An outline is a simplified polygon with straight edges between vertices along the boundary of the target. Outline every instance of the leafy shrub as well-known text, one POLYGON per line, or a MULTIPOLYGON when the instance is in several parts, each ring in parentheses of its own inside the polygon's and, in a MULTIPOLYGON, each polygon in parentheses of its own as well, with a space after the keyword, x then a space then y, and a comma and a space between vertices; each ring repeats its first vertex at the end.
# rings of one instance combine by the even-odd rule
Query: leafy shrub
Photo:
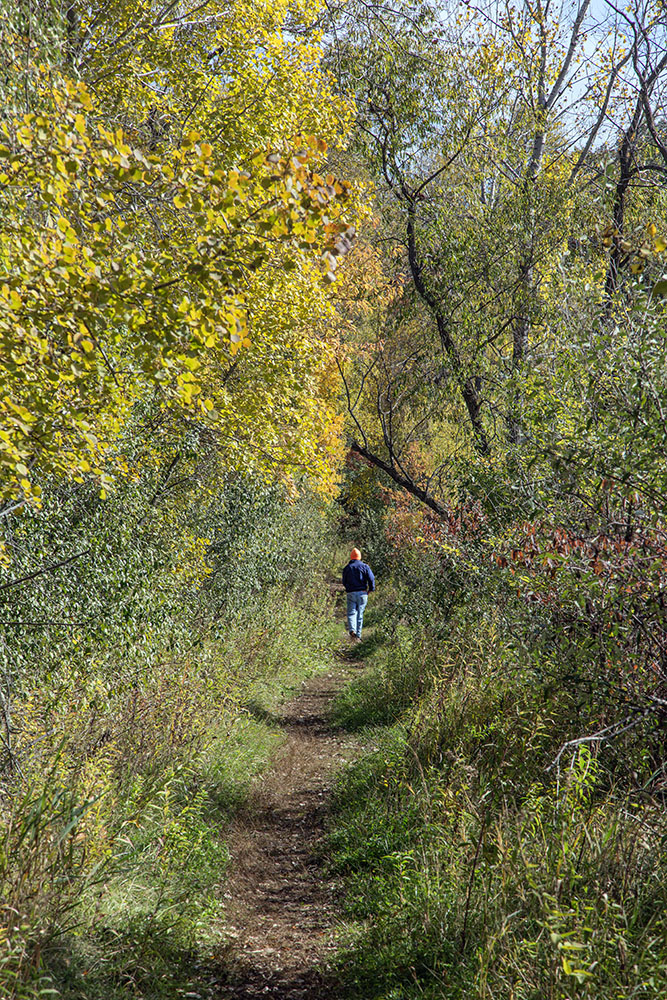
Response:
POLYGON ((390 999, 409 997, 485 998, 512 996, 520 1000, 661 997, 667 988, 667 869, 662 848, 667 832, 661 801, 637 786, 651 776, 649 763, 642 767, 640 726, 610 746, 584 743, 567 748, 574 720, 590 725, 602 707, 581 699, 581 685, 566 682, 572 664, 556 662, 537 631, 531 647, 520 627, 521 603, 509 596, 488 608, 489 580, 478 595, 449 616, 447 632, 418 627, 421 611, 410 620, 405 600, 384 608, 380 642, 369 644, 366 671, 339 698, 337 716, 349 725, 366 726, 374 748, 346 771, 337 789, 330 839, 335 868, 345 879, 350 924, 336 964, 350 996, 390 999), (399 607, 404 625, 385 626, 399 607), (615 779, 615 761, 625 752, 625 767, 615 779), (629 760, 636 780, 626 781, 629 760))
POLYGON ((173 494, 155 506, 161 474, 150 465, 145 474, 119 490, 112 505, 82 486, 45 492, 44 508, 3 519, 6 534, 29 568, 64 562, 63 570, 43 573, 3 593, 5 619, 25 623, 0 650, 5 727, 0 777, 0 995, 23 1000, 57 988, 65 997, 121 995, 133 976, 149 996, 172 995, 169 966, 181 966, 186 980, 194 968, 191 949, 205 947, 220 909, 216 887, 223 881, 227 858, 219 831, 280 738, 270 718, 277 703, 297 680, 320 668, 338 639, 329 594, 321 573, 328 542, 328 515, 321 503, 304 497, 292 500, 276 488, 236 480, 216 495, 173 494))

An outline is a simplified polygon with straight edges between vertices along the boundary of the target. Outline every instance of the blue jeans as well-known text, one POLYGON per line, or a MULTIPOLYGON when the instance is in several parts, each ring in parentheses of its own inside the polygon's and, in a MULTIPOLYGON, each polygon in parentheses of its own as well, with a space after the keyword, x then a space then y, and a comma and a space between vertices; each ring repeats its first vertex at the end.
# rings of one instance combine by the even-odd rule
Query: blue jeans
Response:
POLYGON ((368 599, 368 595, 365 591, 347 592, 347 625, 348 631, 355 634, 359 639, 361 636, 364 612, 368 599))

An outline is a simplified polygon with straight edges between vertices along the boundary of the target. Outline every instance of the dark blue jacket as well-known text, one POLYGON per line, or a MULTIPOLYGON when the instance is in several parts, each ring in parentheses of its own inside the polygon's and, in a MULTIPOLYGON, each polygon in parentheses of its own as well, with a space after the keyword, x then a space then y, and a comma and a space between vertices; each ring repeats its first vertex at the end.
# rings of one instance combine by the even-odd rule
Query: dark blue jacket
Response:
POLYGON ((351 560, 343 570, 342 575, 342 581, 345 587, 346 592, 352 592, 367 591, 371 592, 375 590, 375 579, 372 571, 368 565, 360 560, 351 560))

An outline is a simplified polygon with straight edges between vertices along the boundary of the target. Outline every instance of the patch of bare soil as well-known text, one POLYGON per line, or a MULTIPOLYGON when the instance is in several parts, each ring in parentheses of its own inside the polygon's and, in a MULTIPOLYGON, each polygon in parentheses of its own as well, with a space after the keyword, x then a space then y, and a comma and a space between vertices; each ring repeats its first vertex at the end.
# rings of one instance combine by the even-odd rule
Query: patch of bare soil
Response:
POLYGON ((245 809, 235 818, 227 837, 232 859, 228 886, 227 923, 232 939, 232 973, 218 995, 227 1000, 274 997, 290 1000, 321 1000, 336 997, 335 985, 327 980, 320 968, 333 949, 332 932, 336 922, 336 887, 326 875, 319 851, 334 773, 359 751, 354 737, 332 727, 327 718, 329 703, 345 681, 345 669, 341 668, 305 681, 300 694, 284 706, 277 720, 288 736, 272 765, 257 784, 245 809))

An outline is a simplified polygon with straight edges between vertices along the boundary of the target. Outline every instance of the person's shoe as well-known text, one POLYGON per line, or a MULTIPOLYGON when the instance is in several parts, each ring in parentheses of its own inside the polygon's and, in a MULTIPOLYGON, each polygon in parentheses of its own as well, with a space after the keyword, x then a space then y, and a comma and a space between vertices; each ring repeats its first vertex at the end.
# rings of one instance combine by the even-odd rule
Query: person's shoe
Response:
POLYGON ((349 632, 350 639, 356 640, 357 637, 355 632, 351 630, 349 632))

